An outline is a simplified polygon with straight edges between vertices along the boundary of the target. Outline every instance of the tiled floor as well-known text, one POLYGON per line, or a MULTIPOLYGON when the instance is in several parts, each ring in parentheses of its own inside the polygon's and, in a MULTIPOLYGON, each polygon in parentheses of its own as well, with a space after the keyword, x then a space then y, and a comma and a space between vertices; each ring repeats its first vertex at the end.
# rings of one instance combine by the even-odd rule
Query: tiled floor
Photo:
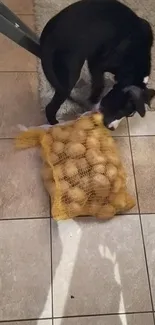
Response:
MULTIPOLYGON (((0 172, 0 325, 14 324, 21 325, 94 325, 154 325, 155 295, 155 185, 155 112, 148 112, 145 120, 136 116, 120 127, 114 135, 120 149, 121 155, 128 172, 128 186, 130 190, 137 198, 137 205, 128 215, 122 216, 106 223, 99 223, 95 220, 82 218, 78 220, 57 223, 50 221, 50 212, 49 201, 42 184, 40 177, 40 161, 38 152, 34 150, 15 152, 12 140, 18 130, 18 124, 35 125, 44 123, 44 117, 40 110, 38 94, 38 79, 36 69, 36 59, 0 35, 0 172)), ((3 0, 14 12, 18 13, 23 20, 33 28, 34 21, 32 0, 3 0)))

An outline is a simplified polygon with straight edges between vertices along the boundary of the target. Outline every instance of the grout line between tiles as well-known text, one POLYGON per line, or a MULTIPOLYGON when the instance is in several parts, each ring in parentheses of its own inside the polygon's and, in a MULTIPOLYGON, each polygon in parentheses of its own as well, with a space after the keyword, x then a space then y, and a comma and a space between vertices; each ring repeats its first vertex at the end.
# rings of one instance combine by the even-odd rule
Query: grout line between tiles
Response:
MULTIPOLYGON (((53 314, 53 266, 52 249, 52 225, 51 208, 51 201, 49 196, 49 210, 50 226, 50 254, 51 270, 51 304, 52 320, 52 325, 54 325, 53 314)), ((36 72, 38 81, 38 85, 37 89, 39 105, 39 106, 41 110, 41 98, 40 94, 39 79, 38 67, 39 63, 37 58, 37 67, 36 72)), ((36 21, 35 8, 35 1, 32 1, 33 5, 34 22, 35 30, 35 31, 37 35, 36 21)))
MULTIPOLYGON (((30 220, 43 220, 50 219, 50 217, 52 221, 52 217, 50 216, 46 216, 48 217, 30 217, 14 218, 0 218, 0 222, 11 221, 15 221, 30 220)), ((135 216, 135 215, 139 216, 139 213, 135 213, 137 212, 133 213, 128 213, 125 215, 131 216, 135 216)), ((143 215, 155 215, 155 213, 150 213, 144 212, 146 213, 141 213, 141 217, 143 215)), ((122 214, 118 214, 117 216, 122 216, 122 214)), ((90 217, 91 219, 91 216, 90 217)))
MULTIPOLYGON (((139 214, 139 218, 141 231, 142 240, 144 253, 145 262, 147 275, 148 281, 148 283, 150 295, 152 309, 152 313, 154 311, 154 307, 153 300, 152 292, 150 278, 148 265, 146 251, 144 235, 143 230, 141 215, 140 211, 140 207, 138 193, 138 188, 137 184, 135 168, 134 163, 134 158, 132 149, 132 145, 131 141, 130 132, 129 123, 127 119, 127 123, 129 135, 129 141, 131 157, 132 161, 133 173, 134 178, 135 186, 137 201, 138 210, 139 214)), ((154 325, 155 325, 155 317, 153 313, 153 317, 154 325)))
POLYGON ((52 320, 52 316, 51 318, 49 317, 45 318, 47 317, 43 318, 30 318, 20 319, 16 319, 10 320, 12 319, 6 320, 0 320, 0 324, 3 323, 9 323, 16 322, 14 323, 19 322, 24 322, 31 321, 46 320, 52 320))
MULTIPOLYGON (((52 218, 50 218, 50 248, 51 264, 51 301, 52 317, 52 325, 54 324, 53 317, 53 302, 54 298, 53 293, 53 263, 52 248, 52 218)), ((50 206, 51 208, 51 203, 50 206)))
POLYGON ((58 316, 52 318, 52 317, 36 318, 30 318, 20 319, 16 319, 10 320, 12 319, 6 320, 0 320, 0 324, 3 323, 21 322, 31 321, 46 320, 65 319, 80 318, 90 317, 94 317, 111 316, 128 315, 132 315, 149 314, 153 314, 153 312, 151 311, 140 311, 134 312, 130 311, 132 312, 120 313, 112 313, 94 314, 87 314, 81 315, 63 316, 60 317, 58 316))
MULTIPOLYGON (((150 294, 152 309, 152 311, 154 311, 154 307, 153 298, 151 284, 149 272, 149 269, 147 259, 147 255, 146 251, 145 242, 143 228, 141 215, 139 216, 140 220, 140 224, 142 237, 143 245, 145 259, 146 265, 147 274, 148 278, 148 282, 150 294)), ((153 313, 153 317, 154 325, 155 325, 155 318, 153 313)))
POLYGON ((37 70, 32 70, 28 71, 30 70, 25 71, 21 70, 17 71, 18 70, 14 71, 13 70, 9 71, 0 71, 0 75, 1 73, 4 74, 9 74, 14 73, 19 74, 17 73, 21 74, 19 73, 26 73, 24 74, 30 73, 37 74, 37 70))
POLYGON ((144 135, 142 134, 140 135, 130 135, 130 138, 138 138, 136 137, 140 138, 151 137, 155 137, 155 133, 154 135, 152 134, 147 134, 149 135, 145 134, 144 135))
POLYGON ((3 218, 1 219, 0 217, 0 222, 11 221, 21 221, 25 220, 23 221, 28 220, 45 220, 50 219, 50 215, 48 218, 48 216, 46 217, 27 217, 23 218, 25 217, 19 218, 3 218))
POLYGON ((54 318, 53 320, 54 314, 54 299, 53 284, 53 241, 52 226, 52 219, 53 219, 51 215, 52 208, 52 204, 50 199, 49 205, 50 211, 49 210, 50 220, 50 232, 51 248, 51 288, 52 304, 52 325, 54 325, 54 318))
POLYGON ((8 138, 4 137, 0 137, 0 140, 14 140, 16 138, 12 138, 10 137, 8 138))
POLYGON ((131 139, 130 132, 129 123, 127 119, 127 124, 129 136, 129 144, 131 157, 132 165, 134 179, 135 187, 136 196, 137 200, 138 213, 140 216, 140 208, 138 194, 138 189, 136 179, 136 177, 134 165, 134 161, 132 149, 131 139))
POLYGON ((92 317, 96 318, 94 317, 110 316, 114 316, 127 315, 133 315, 148 314, 153 314, 153 312, 151 311, 143 311, 141 312, 130 312, 122 313, 124 312, 120 313, 109 313, 97 314, 79 315, 67 316, 57 317, 53 317, 53 319, 66 319, 79 318, 92 317))

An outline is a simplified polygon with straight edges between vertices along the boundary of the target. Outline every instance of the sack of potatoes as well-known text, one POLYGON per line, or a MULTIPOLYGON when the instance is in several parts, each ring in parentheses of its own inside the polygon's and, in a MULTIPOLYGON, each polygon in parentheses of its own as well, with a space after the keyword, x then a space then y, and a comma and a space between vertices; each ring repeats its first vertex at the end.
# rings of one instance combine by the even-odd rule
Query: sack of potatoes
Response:
POLYGON ((26 148, 39 145, 41 148, 41 154, 43 161, 42 175, 45 186, 51 198, 51 213, 54 219, 59 220, 77 217, 78 216, 95 216, 101 219, 108 219, 113 217, 114 215, 122 213, 130 209, 135 205, 135 201, 127 191, 126 184, 126 175, 118 154, 115 142, 110 133, 103 125, 102 121, 103 117, 99 112, 81 117, 74 121, 56 125, 45 130, 36 128, 21 133, 16 139, 16 148, 26 148))

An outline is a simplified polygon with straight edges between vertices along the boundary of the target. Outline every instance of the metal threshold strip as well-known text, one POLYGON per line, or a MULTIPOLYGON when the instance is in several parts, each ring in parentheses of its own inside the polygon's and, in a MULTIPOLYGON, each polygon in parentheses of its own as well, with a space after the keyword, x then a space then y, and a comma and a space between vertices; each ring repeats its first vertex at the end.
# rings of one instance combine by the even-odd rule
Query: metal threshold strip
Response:
POLYGON ((4 5, 2 1, 0 1, 0 32, 19 45, 36 56, 40 58, 40 50, 39 37, 25 24, 20 20, 20 18, 15 15, 8 7, 4 5))

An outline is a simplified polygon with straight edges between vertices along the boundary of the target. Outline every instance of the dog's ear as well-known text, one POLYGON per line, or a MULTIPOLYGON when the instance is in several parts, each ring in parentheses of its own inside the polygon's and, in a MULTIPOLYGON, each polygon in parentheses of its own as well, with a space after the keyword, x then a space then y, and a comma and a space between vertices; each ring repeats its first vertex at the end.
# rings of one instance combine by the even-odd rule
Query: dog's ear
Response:
POLYGON ((145 115, 145 105, 144 101, 143 90, 140 88, 136 86, 132 85, 127 88, 127 92, 134 105, 135 109, 139 114, 142 117, 146 116, 145 115))
POLYGON ((155 96, 155 90, 154 89, 150 89, 146 88, 144 91, 143 95, 144 97, 144 102, 150 106, 151 102, 151 101, 155 96))

